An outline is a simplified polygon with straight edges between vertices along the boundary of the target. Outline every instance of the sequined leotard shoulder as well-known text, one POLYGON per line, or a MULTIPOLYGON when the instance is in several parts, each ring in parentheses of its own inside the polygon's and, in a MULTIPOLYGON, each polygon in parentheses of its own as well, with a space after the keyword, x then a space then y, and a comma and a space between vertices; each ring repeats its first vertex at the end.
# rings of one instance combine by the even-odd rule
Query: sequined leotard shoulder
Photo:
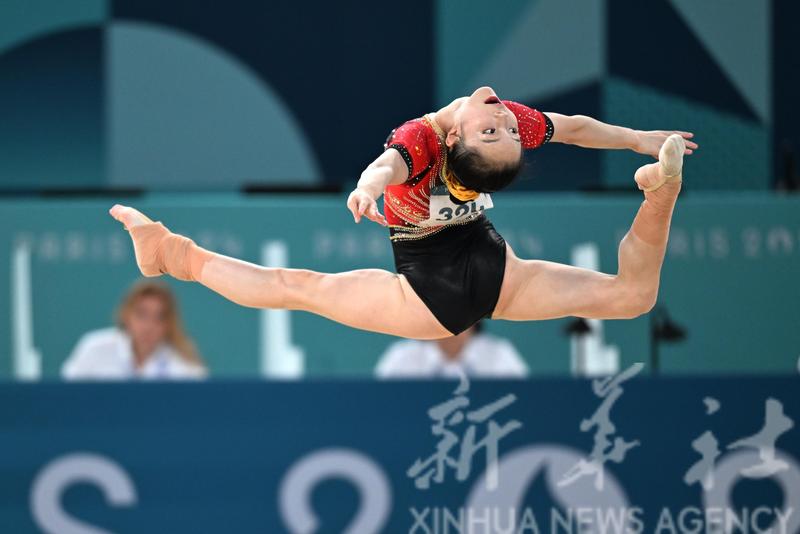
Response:
MULTIPOLYGON (((384 194, 384 213, 390 228, 390 238, 394 241, 425 238, 452 224, 464 224, 478 217, 487 209, 492 207, 491 196, 481 193, 477 199, 463 203, 454 203, 449 195, 443 176, 446 166, 447 152, 445 142, 445 134, 433 119, 433 113, 409 121, 392 131, 383 148, 397 150, 403 158, 408 168, 409 177, 405 183, 386 187, 384 194)), ((523 148, 529 149, 536 148, 549 141, 553 133, 552 123, 546 115, 537 110, 515 102, 502 101, 516 116, 523 148)))

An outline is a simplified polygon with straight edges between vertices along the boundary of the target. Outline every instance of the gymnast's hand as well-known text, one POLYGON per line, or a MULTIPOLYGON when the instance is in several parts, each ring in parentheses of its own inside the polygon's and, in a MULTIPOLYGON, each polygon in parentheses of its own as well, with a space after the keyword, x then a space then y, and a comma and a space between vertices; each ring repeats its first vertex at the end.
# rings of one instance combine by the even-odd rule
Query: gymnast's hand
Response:
POLYGON ((384 216, 378 210, 376 200, 366 191, 360 188, 356 188, 349 196, 347 202, 348 209, 353 213, 355 223, 359 223, 362 216, 384 226, 388 226, 384 216))
POLYGON ((653 156, 654 158, 658 158, 660 149, 666 140, 670 135, 677 134, 684 138, 686 147, 685 152, 687 156, 700 146, 689 140, 694 137, 694 133, 678 131, 660 131, 636 131, 637 137, 637 141, 632 150, 639 153, 653 156))

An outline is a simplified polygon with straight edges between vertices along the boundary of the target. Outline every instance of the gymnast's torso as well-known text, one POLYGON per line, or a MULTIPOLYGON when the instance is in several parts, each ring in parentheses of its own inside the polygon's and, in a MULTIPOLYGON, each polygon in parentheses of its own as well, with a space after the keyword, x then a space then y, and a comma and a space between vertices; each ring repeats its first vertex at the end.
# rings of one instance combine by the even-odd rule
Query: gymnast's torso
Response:
MULTIPOLYGON (((453 334, 461 333, 482 318, 490 317, 498 300, 505 272, 506 244, 484 213, 493 206, 490 194, 480 193, 473 200, 460 201, 449 192, 454 183, 448 173, 446 135, 435 121, 433 113, 407 122, 390 134, 385 145, 385 150, 394 149, 400 153, 408 168, 409 177, 404 183, 385 187, 384 193, 384 215, 389 226, 396 271, 405 277, 416 293, 443 326, 453 334)), ((543 113, 518 103, 503 101, 517 118, 522 148, 536 148, 549 141, 553 131, 552 123, 543 113)))
MULTIPOLYGON (((447 149, 445 143, 445 133, 437 124, 433 113, 409 121, 392 131, 383 148, 397 150, 407 165, 409 176, 405 183, 387 186, 384 192, 384 212, 390 231, 390 238, 393 242, 420 239, 430 236, 452 225, 462 225, 476 220, 493 206, 491 195, 482 192, 473 200, 459 201, 449 193, 447 175, 447 149)), ((548 141, 552 135, 552 123, 539 111, 515 102, 503 101, 517 118, 522 146, 527 149, 537 148, 548 141)))

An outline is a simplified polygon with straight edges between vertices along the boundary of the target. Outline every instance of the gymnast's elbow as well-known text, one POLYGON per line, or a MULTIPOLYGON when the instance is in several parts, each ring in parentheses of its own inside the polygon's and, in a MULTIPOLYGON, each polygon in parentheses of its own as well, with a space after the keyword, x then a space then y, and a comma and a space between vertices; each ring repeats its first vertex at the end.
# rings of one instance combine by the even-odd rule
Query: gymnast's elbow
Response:
POLYGON ((548 117, 550 117, 554 126, 554 133, 551 141, 564 144, 579 145, 584 137, 584 133, 592 120, 590 117, 582 115, 564 115, 548 113, 548 117))

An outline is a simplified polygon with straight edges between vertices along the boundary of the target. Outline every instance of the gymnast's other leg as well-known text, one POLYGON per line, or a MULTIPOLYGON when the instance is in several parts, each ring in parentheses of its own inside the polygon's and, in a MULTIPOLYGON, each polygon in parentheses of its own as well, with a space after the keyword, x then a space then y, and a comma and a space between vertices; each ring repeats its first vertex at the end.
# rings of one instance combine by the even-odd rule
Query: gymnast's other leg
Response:
POLYGON ((377 269, 369 269, 330 274, 301 269, 273 268, 264 267, 211 252, 200 247, 186 237, 172 233, 160 223, 155 223, 133 208, 117 205, 109 211, 113 217, 124 224, 133 239, 137 263, 144 276, 156 276, 165 273, 185 281, 197 281, 235 303, 249 307, 298 310, 312 312, 351 327, 403 337, 421 339, 436 339, 453 335, 442 326, 412 289, 404 276, 377 269))
POLYGON ((666 140, 659 153, 659 162, 643 166, 636 171, 635 180, 645 196, 630 230, 620 243, 618 254, 618 271, 616 276, 551 262, 519 259, 508 249, 505 276, 493 318, 521 321, 550 319, 568 316, 604 319, 619 319, 632 318, 648 312, 655 304, 658 292, 660 271, 664 259, 673 209, 681 188, 684 142, 680 136, 674 134, 666 140))

